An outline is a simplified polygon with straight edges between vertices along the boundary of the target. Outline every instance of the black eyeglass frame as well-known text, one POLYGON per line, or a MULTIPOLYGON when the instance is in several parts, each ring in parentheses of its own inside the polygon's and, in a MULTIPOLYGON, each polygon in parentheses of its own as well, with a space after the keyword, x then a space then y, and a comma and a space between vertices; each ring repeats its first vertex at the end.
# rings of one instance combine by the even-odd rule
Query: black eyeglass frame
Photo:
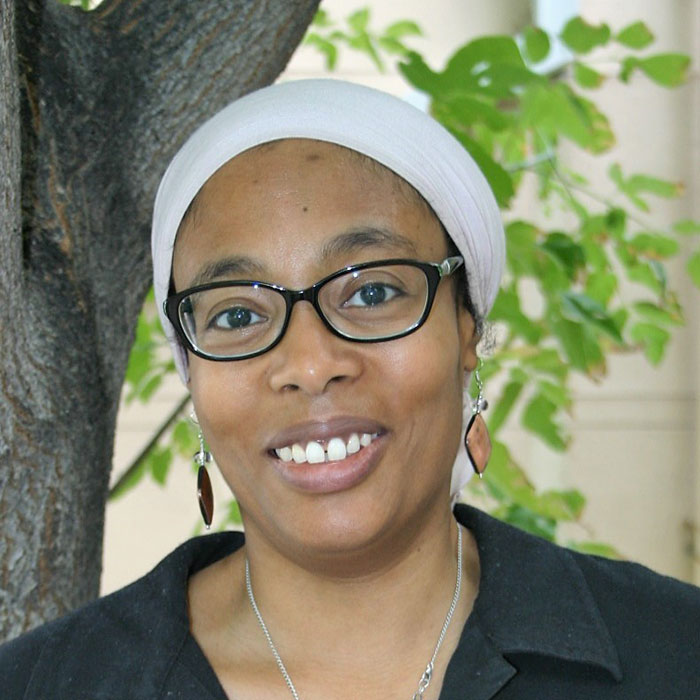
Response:
POLYGON ((465 262, 462 256, 451 256, 439 263, 427 262, 398 258, 368 262, 347 266, 323 278, 306 289, 300 290, 291 290, 279 285, 252 280, 219 281, 196 286, 169 295, 163 303, 164 312, 172 324, 180 340, 189 351, 202 358, 213 361, 235 361, 253 358, 274 348, 284 337, 290 320, 293 307, 299 301, 309 301, 328 330, 335 336, 354 342, 363 343, 383 342, 404 337, 418 330, 426 321, 432 308, 440 281, 454 273, 465 262), (427 277, 428 291, 424 310, 420 318, 413 325, 399 333, 373 338, 358 338, 345 333, 334 327, 326 317, 318 301, 320 291, 326 284, 339 277, 351 272, 393 265, 407 265, 420 269, 427 277), (252 285, 277 292, 285 299, 286 307, 285 317, 278 335, 275 340, 265 347, 250 353, 231 357, 208 354, 197 347, 186 334, 179 315, 179 307, 183 300, 194 293, 220 288, 252 285))

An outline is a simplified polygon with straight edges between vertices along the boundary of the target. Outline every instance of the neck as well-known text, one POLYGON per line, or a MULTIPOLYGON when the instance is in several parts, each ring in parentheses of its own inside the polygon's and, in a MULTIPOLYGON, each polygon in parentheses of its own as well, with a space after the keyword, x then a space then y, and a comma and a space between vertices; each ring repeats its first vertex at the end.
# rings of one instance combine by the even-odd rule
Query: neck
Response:
MULTIPOLYGON (((319 660, 330 668, 357 672, 358 664, 366 675, 375 664, 377 673, 390 662, 393 667, 405 665, 407 672, 419 677, 432 654, 454 594, 457 570, 457 525, 448 509, 433 522, 393 537, 391 550, 385 549, 383 558, 364 551, 339 561, 340 557, 322 558, 315 567, 307 556, 298 561, 280 555, 254 528, 247 529, 245 550, 236 562, 237 609, 241 613, 240 622, 257 626, 245 592, 242 557, 248 556, 253 590, 261 613, 273 639, 288 668, 302 668, 313 660, 317 672, 319 660)), ((475 598, 478 584, 478 560, 473 540, 467 534, 464 538, 462 592, 449 635, 453 648, 475 598)), ((259 633, 262 653, 269 654, 264 637, 259 633)))

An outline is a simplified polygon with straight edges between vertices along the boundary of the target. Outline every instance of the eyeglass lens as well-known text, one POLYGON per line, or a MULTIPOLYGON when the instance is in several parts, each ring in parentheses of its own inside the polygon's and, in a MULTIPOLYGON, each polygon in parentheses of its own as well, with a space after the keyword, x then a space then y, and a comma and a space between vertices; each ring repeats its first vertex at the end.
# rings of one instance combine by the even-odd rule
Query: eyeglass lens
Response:
MULTIPOLYGON (((397 264, 350 271, 329 280, 319 289, 318 304, 327 322, 340 333, 348 338, 365 340, 389 338, 403 333, 419 322, 424 313, 429 293, 427 275, 419 268, 410 265, 397 264)), ((287 310, 287 303, 283 294, 271 288, 248 282, 196 292, 184 297, 179 306, 179 315, 184 330, 192 344, 207 355, 218 357, 237 357, 257 352, 271 346, 283 331, 287 310)))

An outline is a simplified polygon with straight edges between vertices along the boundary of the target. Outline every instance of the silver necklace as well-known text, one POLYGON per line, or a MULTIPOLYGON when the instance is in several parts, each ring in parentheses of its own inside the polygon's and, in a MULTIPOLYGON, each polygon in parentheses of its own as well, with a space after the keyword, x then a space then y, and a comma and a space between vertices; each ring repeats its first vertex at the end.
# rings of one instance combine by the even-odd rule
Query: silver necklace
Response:
MULTIPOLYGON (((458 524, 457 561, 457 569, 456 582, 453 597, 434 650, 433 654, 420 679, 417 692, 413 695, 412 700, 422 700, 424 694, 431 682, 436 658, 447 631, 460 597, 462 574, 462 535, 461 528, 458 524)), ((246 556, 245 563, 245 580, 247 593, 250 603, 285 682, 295 700, 299 700, 298 694, 279 653, 276 648, 255 600, 251 583, 249 562, 246 556)))

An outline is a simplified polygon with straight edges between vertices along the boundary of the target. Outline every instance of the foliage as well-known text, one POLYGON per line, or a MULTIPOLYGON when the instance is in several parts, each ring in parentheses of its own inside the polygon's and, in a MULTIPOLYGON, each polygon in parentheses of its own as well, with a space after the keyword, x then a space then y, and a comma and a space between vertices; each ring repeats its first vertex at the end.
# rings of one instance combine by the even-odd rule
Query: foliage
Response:
POLYGON ((406 37, 422 35, 421 29, 414 21, 404 20, 393 23, 378 34, 372 31, 369 25, 370 19, 370 9, 364 8, 351 13, 346 20, 346 27, 341 29, 330 18, 326 10, 318 10, 302 45, 313 46, 324 55, 327 70, 332 71, 336 67, 339 51, 339 46, 343 45, 367 55, 379 71, 386 69, 382 53, 401 56, 408 56, 409 50, 403 42, 406 37))
MULTIPOLYGON (((686 56, 674 53, 636 55, 653 43, 653 32, 640 21, 615 32, 605 24, 593 26, 578 16, 567 23, 558 38, 573 53, 570 62, 549 75, 537 71, 557 38, 531 26, 517 36, 483 36, 457 49, 440 72, 432 69, 418 53, 407 48, 403 41, 422 32, 412 21, 395 22, 380 33, 371 31, 369 9, 351 14, 342 27, 320 10, 304 42, 322 52, 329 70, 336 67, 341 47, 362 52, 381 70, 387 55, 400 57, 399 70, 410 85, 429 96, 431 113, 463 144, 483 170, 505 215, 507 243, 506 275, 491 315, 501 339, 481 375, 498 394, 487 417, 495 447, 486 480, 476 487, 488 499, 496 515, 554 541, 560 523, 578 521, 585 501, 578 491, 536 491, 499 436, 506 422, 519 417, 521 424, 553 450, 565 450, 570 442, 565 420, 572 407, 571 381, 578 374, 597 382, 605 375, 609 353, 643 352, 650 364, 660 363, 673 329, 684 323, 676 293, 667 284, 666 262, 679 254, 681 239, 695 246, 686 268, 695 285, 700 287, 700 222, 683 220, 661 230, 644 218, 658 198, 673 198, 682 194, 682 185, 612 163, 607 174, 616 196, 608 198, 592 190, 584 174, 570 170, 561 155, 562 146, 572 144, 595 157, 606 155, 616 142, 609 120, 592 99, 592 91, 611 79, 626 83, 638 73, 666 88, 683 84, 690 63, 686 56), (535 182, 541 210, 553 215, 533 220, 509 217, 509 208, 522 188, 535 182), (600 73, 586 60, 591 51, 612 44, 622 52, 615 78, 600 73)), ((145 400, 167 366, 153 361, 148 349, 159 329, 148 321, 142 321, 127 380, 130 394, 145 400)), ((167 447, 161 447, 141 469, 161 481, 167 472, 163 451, 177 446, 176 430, 185 435, 179 423, 167 447)), ((568 544, 582 550, 612 554, 607 546, 581 542, 568 544)))
POLYGON ((85 11, 89 11, 95 9, 104 0, 59 0, 60 3, 67 5, 78 7, 85 11))

